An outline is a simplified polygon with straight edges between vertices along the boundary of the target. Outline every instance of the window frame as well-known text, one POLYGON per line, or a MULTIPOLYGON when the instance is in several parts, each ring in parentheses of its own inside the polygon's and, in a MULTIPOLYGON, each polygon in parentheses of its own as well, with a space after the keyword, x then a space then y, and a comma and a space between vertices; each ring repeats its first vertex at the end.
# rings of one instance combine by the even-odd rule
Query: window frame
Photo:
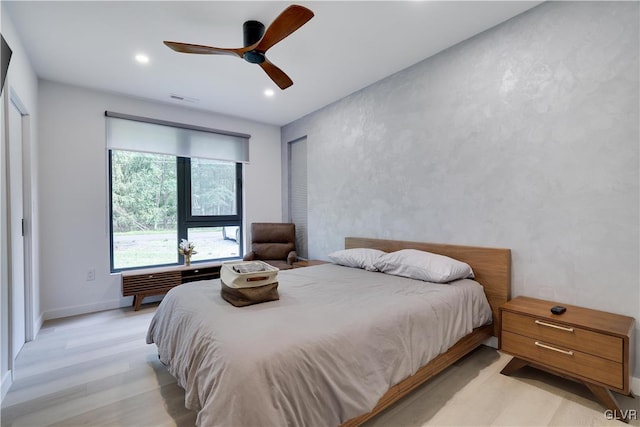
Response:
MULTIPOLYGON (((192 261, 192 264, 222 261, 242 258, 244 254, 243 239, 243 164, 239 162, 228 161, 235 164, 236 194, 236 215, 219 215, 199 216, 191 214, 191 159, 187 157, 174 156, 176 160, 177 222, 177 241, 175 242, 176 252, 181 239, 188 237, 188 228, 198 228, 234 226, 239 226, 239 237, 238 241, 239 253, 238 257, 229 257, 192 261)), ((184 256, 178 253, 177 263, 168 263, 116 268, 114 264, 113 200, 113 164, 112 155, 113 149, 108 149, 108 178, 109 218, 110 267, 111 273, 149 268, 155 268, 184 265, 184 256)))

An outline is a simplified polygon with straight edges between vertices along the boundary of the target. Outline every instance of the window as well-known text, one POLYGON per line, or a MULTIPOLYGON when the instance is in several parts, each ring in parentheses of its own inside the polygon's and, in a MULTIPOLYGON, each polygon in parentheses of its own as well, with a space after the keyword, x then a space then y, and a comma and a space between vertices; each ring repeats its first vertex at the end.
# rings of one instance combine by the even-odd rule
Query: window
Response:
POLYGON ((180 239, 185 238, 195 243, 197 253, 192 257, 192 261, 205 261, 242 257, 240 240, 241 218, 241 187, 242 163, 186 158, 156 154, 110 150, 111 215, 111 271, 134 268, 163 265, 180 264, 183 260, 177 249, 180 239))
POLYGON ((177 263, 179 258, 176 248, 178 237, 177 166, 176 158, 171 156, 112 150, 110 154, 111 186, 111 236, 112 246, 111 267, 112 271, 136 267, 177 263))
POLYGON ((184 205, 184 223, 180 227, 180 234, 196 244, 197 253, 192 257, 192 261, 200 261, 241 257, 240 231, 242 223, 241 218, 241 188, 242 164, 222 161, 192 158, 179 158, 179 164, 183 162, 184 182, 180 184, 184 189, 185 200, 184 205))
POLYGON ((132 121, 119 116, 113 118, 107 113, 107 145, 109 157, 111 272, 145 267, 183 264, 184 260, 177 250, 180 240, 184 238, 194 243, 197 253, 192 258, 192 262, 242 258, 241 232, 242 228, 242 175, 243 161, 248 161, 248 136, 210 134, 199 128, 193 133, 188 129, 163 124, 132 121), (145 147, 152 147, 154 152, 150 152, 145 147), (214 158, 198 157, 204 154, 214 158), (169 146, 162 148, 168 140, 169 146))

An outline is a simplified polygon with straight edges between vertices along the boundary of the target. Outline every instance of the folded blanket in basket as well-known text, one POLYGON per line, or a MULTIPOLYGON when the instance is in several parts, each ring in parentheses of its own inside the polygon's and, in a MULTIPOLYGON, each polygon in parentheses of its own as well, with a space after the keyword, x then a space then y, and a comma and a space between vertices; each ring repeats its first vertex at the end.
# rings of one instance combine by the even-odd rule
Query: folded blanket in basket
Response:
POLYGON ((249 273, 261 271, 267 271, 268 267, 262 262, 248 262, 244 263, 240 263, 233 265, 233 270, 238 273, 249 273))

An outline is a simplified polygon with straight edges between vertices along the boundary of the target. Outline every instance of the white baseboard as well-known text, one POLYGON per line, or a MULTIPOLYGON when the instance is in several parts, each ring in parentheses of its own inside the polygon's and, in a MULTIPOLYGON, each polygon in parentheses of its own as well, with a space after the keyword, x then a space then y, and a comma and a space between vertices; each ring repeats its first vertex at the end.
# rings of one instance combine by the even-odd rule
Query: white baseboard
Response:
POLYGON ((57 309, 45 311, 43 312, 42 317, 43 321, 67 317, 101 311, 119 308, 127 305, 120 299, 113 299, 115 300, 104 301, 97 303, 73 306, 57 309))
POLYGON ((9 370, 3 375, 1 383, 0 399, 0 403, 3 401, 12 384, 12 372, 9 370))
MULTIPOLYGON (((46 311, 41 314, 38 331, 44 322, 43 321, 79 315, 132 306, 133 297, 122 297, 122 298, 90 304, 72 306, 46 311)), ((161 301, 165 295, 154 295, 145 298, 143 303, 147 303, 161 301)))
POLYGON ((498 338, 494 336, 492 336, 482 342, 482 344, 493 348, 498 349, 498 338))
POLYGON ((33 336, 36 337, 42 327, 42 326, 44 322, 44 313, 40 313, 39 317, 36 320, 36 322, 34 326, 33 336))

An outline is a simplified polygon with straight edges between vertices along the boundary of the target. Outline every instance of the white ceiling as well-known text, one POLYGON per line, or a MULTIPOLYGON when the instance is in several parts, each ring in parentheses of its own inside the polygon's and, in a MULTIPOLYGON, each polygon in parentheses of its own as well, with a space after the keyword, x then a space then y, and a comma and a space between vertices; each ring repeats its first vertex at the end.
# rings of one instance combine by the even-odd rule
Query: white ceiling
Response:
POLYGON ((242 25, 245 20, 258 20, 268 26, 275 17, 291 3, 276 1, 106 1, 3 1, 39 78, 115 92, 281 125, 288 123, 407 67, 541 3, 525 1, 304 1, 298 3, 314 11, 313 19, 267 52, 267 57, 291 77, 295 84, 282 92, 259 67, 232 56, 192 55, 177 53, 164 46, 162 41, 167 40, 221 47, 239 47, 243 45, 242 25), (151 58, 148 65, 140 65, 133 60, 136 53, 145 53, 151 58), (265 88, 274 88, 275 96, 268 98, 263 95, 265 88), (171 94, 183 96, 185 101, 172 100, 171 94))

